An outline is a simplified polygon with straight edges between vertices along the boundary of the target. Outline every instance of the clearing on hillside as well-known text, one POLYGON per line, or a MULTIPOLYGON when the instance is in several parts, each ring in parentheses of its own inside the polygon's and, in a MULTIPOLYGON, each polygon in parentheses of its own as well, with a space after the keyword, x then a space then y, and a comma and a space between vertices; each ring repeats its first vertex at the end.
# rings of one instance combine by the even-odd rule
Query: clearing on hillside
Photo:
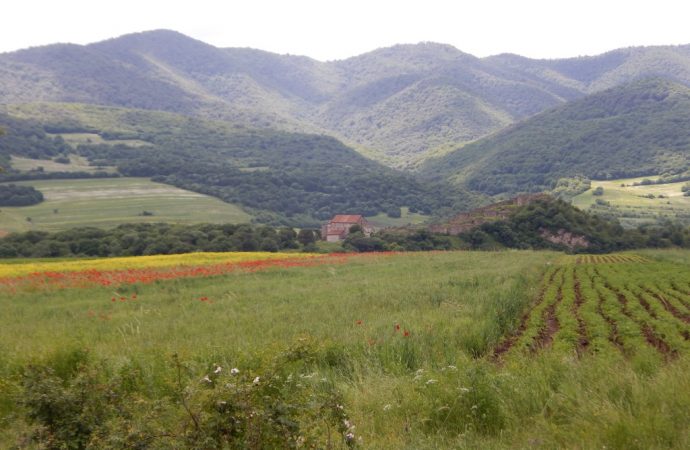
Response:
POLYGON ((70 163, 61 163, 48 159, 47 160, 26 158, 12 156, 10 163, 12 168, 21 171, 26 172, 34 170, 40 170, 47 173, 60 172, 81 172, 94 173, 98 172, 115 173, 117 168, 110 166, 91 166, 86 158, 79 155, 69 154, 70 163))
POLYGON ((0 210, 0 231, 15 232, 32 230, 57 231, 80 226, 113 227, 123 223, 165 222, 176 223, 244 223, 250 220, 251 216, 236 206, 212 197, 159 183, 155 183, 145 178, 110 178, 104 179, 47 180, 19 182, 14 184, 33 186, 44 194, 45 201, 36 205, 24 207, 5 207, 0 210))
POLYGON ((654 180, 658 177, 648 177, 602 181, 592 181, 589 190, 573 198, 572 204, 583 210, 588 210, 600 215, 616 217, 624 227, 636 227, 643 224, 656 223, 660 220, 665 219, 677 220, 686 224, 690 224, 690 197, 683 195, 682 188, 687 182, 683 182, 659 184, 640 184, 644 179, 654 180), (603 188, 603 195, 593 195, 594 190, 598 188, 603 188))

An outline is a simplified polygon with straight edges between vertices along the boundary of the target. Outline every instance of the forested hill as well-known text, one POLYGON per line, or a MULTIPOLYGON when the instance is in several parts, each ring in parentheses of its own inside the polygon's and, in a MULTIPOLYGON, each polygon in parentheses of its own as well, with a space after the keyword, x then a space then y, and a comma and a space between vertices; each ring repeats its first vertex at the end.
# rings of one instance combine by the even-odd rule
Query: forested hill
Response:
MULTIPOLYGON (((250 208, 257 220, 267 223, 297 226, 315 225, 337 213, 373 215, 384 213, 399 217, 401 206, 425 214, 467 209, 477 205, 478 195, 448 185, 417 182, 413 177, 366 158, 332 137, 262 129, 258 130, 160 112, 74 105, 44 104, 11 109, 15 115, 35 118, 29 121, 6 115, 0 117, 0 126, 8 130, 0 139, 0 155, 16 154, 8 142, 38 142, 49 147, 42 153, 34 156, 26 151, 19 154, 28 156, 65 157, 74 152, 87 158, 94 166, 115 166, 121 175, 150 177, 155 180, 209 195, 250 208), (87 138, 80 144, 67 144, 76 136, 87 138)), ((0 181, 53 176, 42 172, 18 173, 5 162, 5 171, 0 174, 0 181)))
POLYGON ((327 133, 356 146, 359 150, 397 167, 411 166, 449 145, 469 142, 536 113, 571 100, 642 77, 659 75, 690 85, 690 46, 623 49, 592 57, 544 61, 509 55, 478 59, 447 45, 428 43, 392 46, 341 61, 323 62, 300 56, 280 55, 253 49, 221 49, 172 31, 160 30, 129 35, 89 45, 55 44, 0 55, 0 103, 71 102, 165 111, 229 121, 252 127, 277 128, 290 131, 327 133))
POLYGON ((451 180, 488 194, 524 192, 536 192, 553 188, 558 178, 582 175, 594 179, 610 179, 652 175, 681 176, 690 170, 690 88, 668 81, 657 79, 648 79, 608 90, 542 113, 489 137, 465 146, 426 165, 423 172, 430 180, 436 177, 451 180))

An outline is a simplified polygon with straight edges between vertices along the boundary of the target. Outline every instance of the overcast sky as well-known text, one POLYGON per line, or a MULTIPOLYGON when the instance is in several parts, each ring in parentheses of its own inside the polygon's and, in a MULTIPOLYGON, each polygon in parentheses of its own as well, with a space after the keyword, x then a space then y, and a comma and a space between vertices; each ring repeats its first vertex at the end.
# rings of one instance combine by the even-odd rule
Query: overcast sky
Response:
POLYGON ((690 44, 690 3, 686 0, 625 1, 615 0, 470 0, 379 1, 375 0, 195 0, 191 1, 111 0, 7 0, 0 8, 0 52, 59 42, 85 44, 133 32, 162 28, 173 29, 218 47, 251 47, 275 52, 305 55, 321 60, 341 59, 393 44, 432 41, 450 44, 463 51, 479 56, 509 52, 535 58, 550 58, 597 54, 620 47, 643 45, 690 44))

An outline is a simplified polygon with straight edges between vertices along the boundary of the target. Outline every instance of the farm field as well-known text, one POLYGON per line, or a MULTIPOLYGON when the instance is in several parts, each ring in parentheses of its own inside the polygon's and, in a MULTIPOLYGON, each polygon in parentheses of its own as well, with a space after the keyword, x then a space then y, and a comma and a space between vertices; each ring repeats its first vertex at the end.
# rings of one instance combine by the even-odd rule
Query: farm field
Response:
POLYGON ((0 448, 35 439, 79 438, 95 448, 125 448, 128 441, 149 448, 207 448, 231 435, 249 447, 257 442, 339 448, 688 448, 690 441, 690 252, 677 250, 598 255, 573 255, 533 251, 397 253, 332 255, 279 254, 203 254, 61 262, 76 283, 67 283, 56 266, 25 263, 0 264, 0 448), (139 279, 115 274, 134 274, 143 269, 172 275, 139 279), (203 270, 225 262, 226 271, 203 270))
POLYGON ((666 218, 680 221, 684 223, 690 223, 690 197, 683 196, 682 188, 687 182, 633 186, 633 183, 642 181, 645 177, 639 178, 599 181, 592 180, 589 190, 573 198, 572 204, 583 210, 588 210, 599 214, 616 216, 624 227, 634 227, 648 223, 655 223, 660 219, 666 218), (592 195, 593 190, 602 186, 604 193, 600 196, 592 195), (596 205, 598 199, 605 202, 609 202, 610 206, 596 205))
POLYGON ((215 198, 160 183, 156 183, 144 178, 108 178, 102 179, 50 180, 18 182, 14 184, 33 186, 44 194, 45 201, 36 205, 24 207, 4 207, 0 209, 0 230, 7 232, 35 230, 50 231, 57 231, 80 226, 113 227, 123 223, 165 222, 176 223, 248 223, 251 217, 238 207, 215 198), (152 215, 143 215, 144 211, 152 213, 152 215))
POLYGON ((46 160, 26 158, 12 156, 10 163, 12 168, 21 171, 27 171, 36 170, 40 168, 45 172, 85 172, 92 173, 99 172, 116 173, 116 167, 99 167, 90 165, 86 158, 76 155, 70 155, 70 164, 59 163, 52 160, 46 160))
POLYGON ((392 218, 383 213, 379 213, 378 215, 366 217, 367 221, 375 227, 379 228, 421 224, 428 220, 429 217, 421 214, 409 212, 409 208, 403 207, 401 210, 401 218, 392 218))

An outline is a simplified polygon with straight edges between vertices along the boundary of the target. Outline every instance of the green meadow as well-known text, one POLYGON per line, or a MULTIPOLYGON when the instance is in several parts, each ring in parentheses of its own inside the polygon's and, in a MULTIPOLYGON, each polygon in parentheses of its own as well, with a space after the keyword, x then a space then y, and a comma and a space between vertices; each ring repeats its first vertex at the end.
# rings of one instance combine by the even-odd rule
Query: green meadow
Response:
POLYGON ((4 207, 0 209, 0 230, 10 232, 36 230, 47 231, 58 231, 80 226, 112 227, 125 223, 165 222, 178 223, 244 223, 250 221, 251 216, 238 207, 215 198, 141 178, 123 178, 52 180, 43 180, 19 182, 14 184, 33 186, 44 194, 45 200, 40 204, 24 207, 4 207))
POLYGON ((38 283, 12 290, 5 288, 0 297, 0 447, 59 444, 61 439, 90 448, 367 448, 379 449, 494 448, 688 448, 690 444, 690 343, 687 335, 690 298, 690 252, 680 251, 594 256, 568 256, 552 252, 510 251, 502 252, 450 252, 361 255, 308 267, 274 267, 259 271, 240 271, 221 276, 180 279, 142 284, 61 289, 38 283))
POLYGON ((599 214, 616 216, 625 227, 635 227, 642 224, 655 223, 663 219, 678 220, 685 223, 690 223, 690 197, 684 196, 681 189, 687 182, 641 185, 634 186, 634 183, 639 183, 646 178, 634 178, 603 181, 592 180, 589 190, 573 198, 573 205, 583 210, 589 210, 599 214), (603 188, 603 195, 597 196, 593 195, 593 191, 599 187, 603 188), (597 200, 608 203, 608 205, 597 205, 597 200))

